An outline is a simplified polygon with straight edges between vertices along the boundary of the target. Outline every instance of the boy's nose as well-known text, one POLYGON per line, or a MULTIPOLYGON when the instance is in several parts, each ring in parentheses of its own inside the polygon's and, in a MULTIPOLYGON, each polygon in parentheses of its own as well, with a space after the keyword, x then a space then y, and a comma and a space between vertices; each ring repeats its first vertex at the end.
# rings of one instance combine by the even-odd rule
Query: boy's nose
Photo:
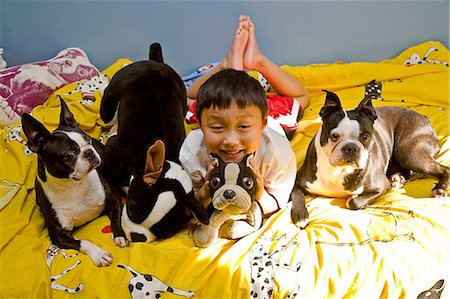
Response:
POLYGON ((232 131, 229 131, 225 136, 223 143, 227 145, 235 145, 239 143, 239 137, 237 133, 232 131))

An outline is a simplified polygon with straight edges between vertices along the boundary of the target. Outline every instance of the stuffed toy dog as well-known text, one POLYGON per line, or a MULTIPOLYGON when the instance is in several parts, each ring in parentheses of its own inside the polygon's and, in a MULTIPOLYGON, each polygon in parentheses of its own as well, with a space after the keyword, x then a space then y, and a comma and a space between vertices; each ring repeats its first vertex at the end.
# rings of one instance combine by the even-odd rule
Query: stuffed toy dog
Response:
POLYGON ((192 181, 188 174, 182 168, 178 163, 165 159, 166 148, 164 142, 160 139, 158 139, 150 145, 146 153, 145 161, 140 161, 137 165, 145 165, 144 170, 138 167, 132 176, 129 189, 127 202, 123 209, 122 218, 122 227, 128 240, 135 241, 150 242, 158 238, 166 238, 172 236, 182 224, 188 220, 186 212, 186 208, 190 210, 198 219, 204 223, 208 224, 208 216, 206 211, 202 205, 195 199, 194 194, 192 181))
POLYGON ((217 159, 218 163, 211 173, 209 185, 212 203, 210 207, 211 213, 208 225, 201 225, 196 227, 193 234, 195 244, 200 247, 207 247, 213 243, 219 236, 231 239, 239 239, 255 231, 261 227, 264 215, 261 208, 255 198, 257 187, 257 182, 254 174, 249 166, 248 161, 252 154, 246 155, 239 163, 235 162, 225 163, 217 154, 211 154, 213 158, 217 159))
POLYGON ((117 134, 108 139, 105 150, 105 164, 107 174, 113 182, 127 192, 127 203, 123 210, 122 219, 128 238, 133 241, 151 241, 156 238, 165 238, 170 236, 184 223, 186 210, 191 210, 200 222, 208 223, 208 215, 205 209, 189 195, 191 187, 184 181, 181 166, 177 165, 179 149, 185 137, 184 118, 187 108, 185 87, 179 75, 169 66, 163 62, 162 51, 158 42, 150 46, 149 60, 132 63, 117 72, 105 90, 101 105, 100 114, 104 122, 110 122, 117 112, 117 134), (168 175, 176 180, 182 177, 179 183, 162 184, 159 180, 168 179, 168 175), (144 232, 143 227, 147 230, 153 228, 152 232, 144 232), (181 183, 183 192, 178 192, 181 183), (171 197, 165 202, 165 196, 171 197), (154 159, 158 155, 158 162, 154 159))
POLYGON ((177 162, 180 147, 185 138, 184 119, 187 108, 185 87, 179 75, 169 66, 163 62, 162 51, 159 43, 155 43, 150 46, 149 60, 136 62, 126 66, 115 73, 105 90, 100 109, 100 116, 105 123, 112 121, 117 113, 118 126, 116 135, 108 139, 106 146, 106 153, 105 163, 107 172, 116 183, 122 186, 129 186, 130 177, 138 158, 142 155, 153 139, 159 137, 163 139, 167 146, 167 158, 177 162))

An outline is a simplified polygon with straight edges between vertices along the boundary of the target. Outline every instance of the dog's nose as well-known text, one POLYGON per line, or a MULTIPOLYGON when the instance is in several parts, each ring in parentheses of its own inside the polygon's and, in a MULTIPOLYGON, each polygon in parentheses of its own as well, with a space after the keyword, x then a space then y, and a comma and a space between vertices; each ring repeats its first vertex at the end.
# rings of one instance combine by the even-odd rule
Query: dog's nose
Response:
POLYGON ((223 194, 225 198, 226 199, 230 200, 234 198, 236 195, 236 193, 232 190, 228 190, 230 189, 226 190, 225 190, 223 194))
POLYGON ((359 148, 357 146, 351 145, 345 145, 342 149, 345 154, 350 157, 355 157, 359 152, 359 148))

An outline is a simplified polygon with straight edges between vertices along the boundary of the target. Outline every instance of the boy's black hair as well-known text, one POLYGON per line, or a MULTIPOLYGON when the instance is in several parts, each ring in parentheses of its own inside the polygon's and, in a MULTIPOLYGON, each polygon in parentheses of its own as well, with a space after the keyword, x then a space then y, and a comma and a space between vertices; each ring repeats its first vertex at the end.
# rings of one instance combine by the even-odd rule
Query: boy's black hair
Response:
POLYGON ((197 99, 195 112, 197 116, 199 123, 201 122, 201 112, 205 109, 212 107, 220 109, 226 109, 230 107, 232 102, 235 101, 239 108, 244 108, 248 106, 255 105, 261 110, 263 119, 267 114, 268 108, 265 91, 257 80, 249 76, 243 71, 239 71, 232 69, 227 69, 218 72, 212 76, 200 87, 197 99))

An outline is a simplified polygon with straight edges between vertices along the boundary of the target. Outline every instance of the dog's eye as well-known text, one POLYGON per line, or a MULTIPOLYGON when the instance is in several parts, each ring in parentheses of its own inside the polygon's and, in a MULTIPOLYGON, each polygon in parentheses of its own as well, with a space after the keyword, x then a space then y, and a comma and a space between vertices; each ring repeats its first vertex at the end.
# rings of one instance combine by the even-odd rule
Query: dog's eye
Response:
POLYGON ((370 138, 370 134, 366 132, 366 133, 361 134, 361 137, 360 137, 363 142, 368 141, 370 138))
POLYGON ((335 142, 338 141, 339 137, 339 134, 335 133, 331 134, 330 137, 331 141, 335 142))
POLYGON ((209 182, 211 187, 214 189, 220 188, 219 187, 221 183, 221 181, 219 177, 212 177, 209 182))
POLYGON ((253 179, 249 177, 244 177, 242 183, 243 181, 243 185, 246 187, 244 188, 250 189, 252 188, 254 183, 253 184, 253 179))
POLYGON ((73 152, 68 152, 67 154, 66 152, 65 159, 67 161, 72 161, 76 158, 76 154, 73 152))

